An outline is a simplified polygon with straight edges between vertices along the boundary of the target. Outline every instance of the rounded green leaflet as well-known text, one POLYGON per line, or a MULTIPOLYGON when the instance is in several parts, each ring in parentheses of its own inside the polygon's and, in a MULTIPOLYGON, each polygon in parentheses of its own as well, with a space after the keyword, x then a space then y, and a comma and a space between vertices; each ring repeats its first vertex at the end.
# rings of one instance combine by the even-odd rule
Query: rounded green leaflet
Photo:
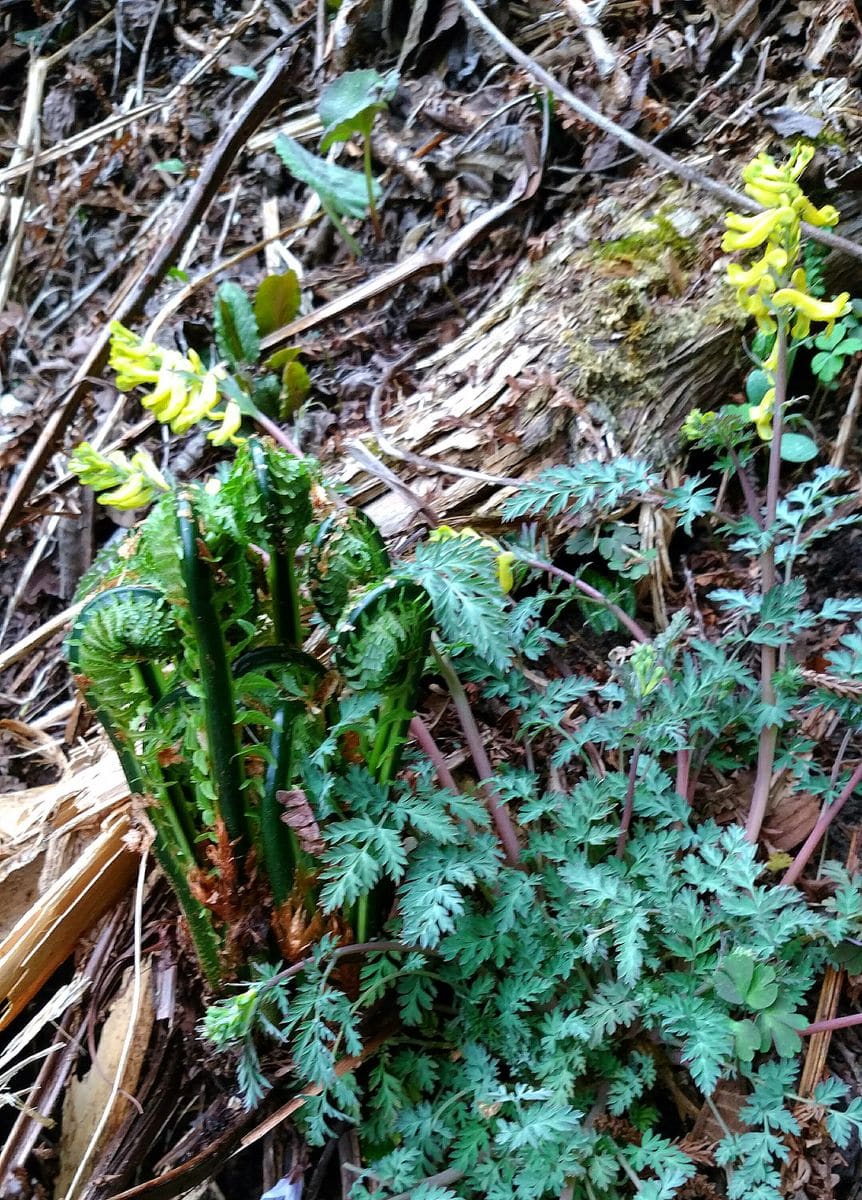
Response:
POLYGON ((784 432, 781 439, 780 456, 783 461, 795 463, 801 463, 808 462, 819 454, 818 448, 814 440, 806 435, 789 432, 784 432))

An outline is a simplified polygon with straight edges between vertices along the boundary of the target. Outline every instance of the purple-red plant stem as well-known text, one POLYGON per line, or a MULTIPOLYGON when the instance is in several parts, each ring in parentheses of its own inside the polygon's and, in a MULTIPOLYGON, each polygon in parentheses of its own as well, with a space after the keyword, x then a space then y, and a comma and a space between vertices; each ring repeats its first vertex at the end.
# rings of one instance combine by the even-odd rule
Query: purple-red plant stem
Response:
POLYGON ((764 527, 757 498, 747 470, 741 462, 735 449, 731 447, 729 451, 743 494, 748 514, 760 529, 764 527))
POLYGON ((638 642, 647 643, 651 640, 643 628, 622 609, 596 589, 551 563, 541 559, 526 557, 521 559, 525 564, 536 570, 543 571, 561 579, 592 600, 601 604, 609 610, 632 635, 638 642))
POLYGON ((446 763, 445 759, 430 730, 420 716, 414 716, 410 723, 409 728, 411 734, 434 766, 435 772, 441 785, 456 794, 460 791, 457 784, 446 763))
POLYGON ((254 417, 255 422, 278 443, 296 457, 302 457, 302 453, 296 442, 272 420, 259 410, 254 417))
MULTIPOLYGON (((786 398, 787 380, 787 335, 784 323, 780 320, 777 336, 777 362, 775 374, 775 394, 764 524, 765 531, 771 530, 775 522, 779 495, 783 406, 786 398)), ((777 725, 769 724, 760 731, 757 770, 745 833, 748 842, 756 843, 764 820, 769 799, 778 730, 777 725)), ((774 677, 777 659, 776 647, 763 645, 761 652, 761 698, 765 706, 775 703, 774 677)), ((760 557, 761 592, 764 597, 776 583, 774 546, 770 544, 760 557)))
POLYGON ((676 756, 676 793, 685 800, 689 801, 690 770, 691 764, 691 751, 687 748, 678 748, 676 756))
POLYGON ((799 1036, 804 1037, 822 1033, 830 1032, 862 1024, 862 1013, 858 1013, 837 1017, 814 1022, 799 1031, 799 1036))
POLYGON ((640 753, 640 746, 636 745, 632 752, 629 768, 626 794, 619 832, 616 846, 615 855, 617 859, 623 859, 630 825, 633 813, 634 796, 640 753))
POLYGON ((835 801, 821 812, 814 827, 780 882, 789 886, 797 881, 832 821, 836 817, 862 780, 862 761, 860 761, 850 778, 835 801))
POLYGON ((435 649, 434 656, 451 696, 478 776, 482 782, 488 808, 507 860, 512 867, 520 864, 520 847, 515 828, 504 802, 487 783, 493 776, 493 771, 471 708, 462 684, 449 658, 435 649))

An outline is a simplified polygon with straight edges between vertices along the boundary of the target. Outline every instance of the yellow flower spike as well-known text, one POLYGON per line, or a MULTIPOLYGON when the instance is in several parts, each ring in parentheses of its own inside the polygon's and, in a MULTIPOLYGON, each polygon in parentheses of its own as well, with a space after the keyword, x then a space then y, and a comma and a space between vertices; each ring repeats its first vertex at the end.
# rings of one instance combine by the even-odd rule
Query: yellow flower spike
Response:
POLYGON ((833 321, 845 315, 850 309, 850 294, 846 292, 842 293, 832 301, 819 300, 793 287, 780 289, 773 294, 772 302, 775 307, 791 307, 812 321, 824 322, 833 321))
POLYGON ((207 435, 213 445, 224 445, 229 441, 236 445, 242 444, 245 439, 236 436, 242 422, 242 413, 236 401, 229 400, 223 414, 214 413, 210 414, 213 420, 220 420, 220 426, 207 435))

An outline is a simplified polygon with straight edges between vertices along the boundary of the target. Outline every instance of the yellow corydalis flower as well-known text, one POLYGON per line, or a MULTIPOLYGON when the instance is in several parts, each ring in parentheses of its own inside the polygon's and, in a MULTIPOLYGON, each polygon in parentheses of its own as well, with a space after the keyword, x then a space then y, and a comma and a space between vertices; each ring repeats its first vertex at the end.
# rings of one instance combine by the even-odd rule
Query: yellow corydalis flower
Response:
POLYGON ((491 538, 483 536, 468 526, 458 531, 447 525, 440 525, 429 534, 429 541, 444 541, 452 539, 471 539, 476 540, 493 551, 496 557, 498 579, 501 589, 505 593, 509 593, 514 585, 513 563, 517 560, 512 552, 503 550, 498 542, 491 538))
POLYGON ((191 348, 186 356, 176 350, 145 341, 116 321, 112 321, 109 363, 117 374, 116 385, 120 391, 129 391, 137 387, 150 387, 141 402, 159 421, 170 426, 174 433, 183 434, 203 420, 214 422, 218 427, 206 435, 216 446, 229 442, 238 445, 245 440, 237 435, 243 415, 235 401, 228 401, 224 409, 219 411, 219 383, 227 376, 223 367, 205 368, 198 354, 191 348))
POLYGON ((98 497, 99 503, 119 509, 136 509, 149 504, 158 494, 169 490, 169 485, 149 454, 144 451, 138 451, 129 459, 121 451, 112 451, 104 455, 85 441, 75 448, 69 460, 69 467, 83 485, 88 486, 101 493, 98 497))
MULTIPOLYGON (((783 165, 762 152, 743 169, 744 189, 765 210, 752 216, 728 212, 722 249, 729 252, 763 249, 761 255, 745 266, 732 262, 728 267, 727 280, 736 290, 740 307, 754 318, 761 333, 776 334, 780 324, 797 340, 808 336, 812 322, 825 322, 828 333, 834 321, 849 312, 849 293, 843 293, 830 302, 809 295, 805 271, 798 265, 801 249, 801 226, 803 221, 819 227, 834 227, 840 215, 830 204, 817 209, 804 193, 798 180, 813 156, 813 148, 799 144, 783 165)), ((777 367, 777 343, 763 367, 772 382, 759 404, 751 407, 748 413, 762 440, 772 437, 772 414, 775 395, 774 378, 777 367)))

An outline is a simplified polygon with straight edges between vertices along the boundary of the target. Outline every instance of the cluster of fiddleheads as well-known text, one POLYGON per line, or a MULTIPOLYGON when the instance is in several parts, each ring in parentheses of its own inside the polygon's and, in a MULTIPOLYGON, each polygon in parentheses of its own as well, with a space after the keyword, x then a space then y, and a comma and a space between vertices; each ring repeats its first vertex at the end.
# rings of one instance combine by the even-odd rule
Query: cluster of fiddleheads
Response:
MULTIPOLYGON (((220 479, 204 485, 172 485, 139 527, 85 582, 85 602, 68 639, 68 657, 83 692, 118 752, 132 791, 141 796, 152 827, 155 851, 181 903, 205 977, 215 986, 231 972, 248 948, 237 942, 242 917, 272 909, 272 935, 289 956, 323 928, 316 906, 316 845, 302 831, 317 818, 303 791, 312 766, 325 752, 327 772, 340 770, 330 729, 337 721, 339 695, 367 696, 360 754, 364 768, 384 787, 393 781, 429 645, 431 620, 427 595, 415 583, 395 577, 379 530, 361 513, 326 502, 312 462, 289 455, 267 440, 248 439, 220 479), (331 637, 320 661, 301 649, 312 625, 327 625, 331 637)), ((366 937, 386 914, 386 897, 370 897, 338 918, 344 935, 366 937)), ((342 763, 357 764, 355 748, 342 763)))

